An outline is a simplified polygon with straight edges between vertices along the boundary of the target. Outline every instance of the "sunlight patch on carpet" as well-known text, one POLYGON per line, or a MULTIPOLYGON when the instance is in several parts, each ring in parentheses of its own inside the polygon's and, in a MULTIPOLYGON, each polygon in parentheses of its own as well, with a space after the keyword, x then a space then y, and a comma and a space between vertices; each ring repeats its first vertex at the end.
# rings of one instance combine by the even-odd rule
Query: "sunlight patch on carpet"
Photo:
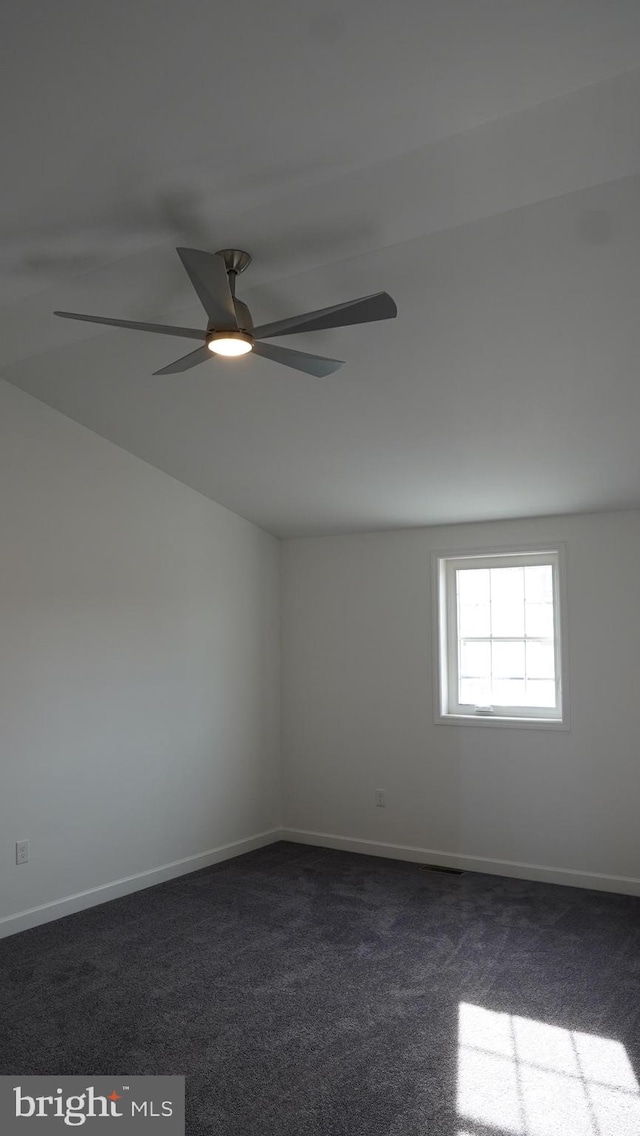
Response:
POLYGON ((640 1088, 625 1048, 619 1041, 579 1032, 467 1003, 459 1005, 457 1110, 465 1126, 457 1136, 475 1136, 490 1127, 503 1136, 637 1136, 640 1131, 640 1088))

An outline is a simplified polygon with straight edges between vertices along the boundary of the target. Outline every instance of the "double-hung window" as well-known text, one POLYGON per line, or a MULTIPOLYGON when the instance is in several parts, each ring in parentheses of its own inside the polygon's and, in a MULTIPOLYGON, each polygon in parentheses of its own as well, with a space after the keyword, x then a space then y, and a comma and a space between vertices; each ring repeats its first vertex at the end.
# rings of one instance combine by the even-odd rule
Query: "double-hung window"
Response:
POLYGON ((563 673, 566 648, 561 607, 562 547, 436 557, 439 631, 438 652, 438 721, 482 720, 505 724, 566 725, 566 699, 563 707, 563 673))

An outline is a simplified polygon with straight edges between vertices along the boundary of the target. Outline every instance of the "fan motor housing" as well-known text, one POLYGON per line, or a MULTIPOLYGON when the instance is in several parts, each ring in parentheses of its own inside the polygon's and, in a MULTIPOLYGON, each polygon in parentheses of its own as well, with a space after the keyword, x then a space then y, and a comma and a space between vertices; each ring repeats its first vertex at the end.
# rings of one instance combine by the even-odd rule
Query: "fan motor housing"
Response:
POLYGON ((219 350, 218 353, 225 355, 231 355, 242 354, 252 349, 255 342, 254 337, 249 333, 242 330, 224 330, 219 329, 209 331, 206 336, 206 345, 212 352, 216 353, 216 341, 220 341, 225 344, 229 344, 234 341, 240 341, 248 345, 244 349, 239 351, 225 350, 219 350))

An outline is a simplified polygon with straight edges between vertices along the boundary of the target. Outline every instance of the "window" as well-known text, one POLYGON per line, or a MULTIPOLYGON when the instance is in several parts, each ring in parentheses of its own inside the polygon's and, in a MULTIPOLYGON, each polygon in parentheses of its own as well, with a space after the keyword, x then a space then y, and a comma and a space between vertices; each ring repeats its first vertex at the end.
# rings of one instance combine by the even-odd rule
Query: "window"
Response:
POLYGON ((505 724, 566 725, 563 709, 562 684, 564 655, 560 603, 561 547, 523 552, 501 552, 437 557, 439 640, 439 721, 482 720, 505 724))

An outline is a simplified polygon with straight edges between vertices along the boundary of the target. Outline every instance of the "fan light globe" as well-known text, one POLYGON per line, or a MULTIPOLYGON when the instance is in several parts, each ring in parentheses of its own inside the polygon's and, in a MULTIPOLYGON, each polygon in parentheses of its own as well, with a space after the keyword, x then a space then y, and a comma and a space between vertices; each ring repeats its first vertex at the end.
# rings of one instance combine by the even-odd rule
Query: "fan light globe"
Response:
POLYGON ((239 356, 247 353, 251 351, 253 346, 253 341, 251 337, 245 333, 240 331, 236 332, 226 332, 214 333, 208 338, 207 345, 210 351, 216 354, 229 357, 239 356))

